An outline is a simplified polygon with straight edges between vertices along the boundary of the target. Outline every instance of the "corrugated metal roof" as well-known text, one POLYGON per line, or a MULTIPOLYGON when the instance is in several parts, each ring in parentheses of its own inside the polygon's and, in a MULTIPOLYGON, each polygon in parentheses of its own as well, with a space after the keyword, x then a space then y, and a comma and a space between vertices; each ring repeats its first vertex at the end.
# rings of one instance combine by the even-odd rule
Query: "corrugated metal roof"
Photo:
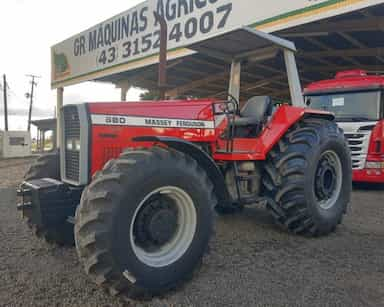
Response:
MULTIPOLYGON (((294 42, 298 50, 297 61, 303 86, 317 80, 332 78, 337 71, 353 69, 364 69, 370 71, 384 71, 384 3, 370 8, 299 26, 275 34, 294 42)), ((224 98, 227 93, 230 64, 227 59, 221 59, 201 53, 197 53, 187 57, 169 62, 168 75, 168 81, 170 89, 179 96, 217 97, 224 98)), ((285 76, 284 62, 281 53, 276 58, 257 62, 243 63, 241 81, 241 90, 242 100, 255 95, 269 95, 276 98, 285 99, 289 97, 288 85, 285 76)), ((262 41, 251 40, 247 38, 248 34, 241 31, 233 32, 223 37, 199 43, 190 47, 196 50, 207 48, 231 56, 243 52, 267 47, 262 41)), ((147 89, 157 89, 157 65, 150 66, 100 79, 99 81, 117 82, 127 80, 135 86, 147 89)))

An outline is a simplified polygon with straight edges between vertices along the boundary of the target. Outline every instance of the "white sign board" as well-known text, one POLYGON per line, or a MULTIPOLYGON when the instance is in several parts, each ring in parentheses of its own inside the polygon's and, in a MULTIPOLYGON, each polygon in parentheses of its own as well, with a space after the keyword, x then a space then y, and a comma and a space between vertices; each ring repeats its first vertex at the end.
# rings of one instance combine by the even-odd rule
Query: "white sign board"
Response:
POLYGON ((193 53, 183 47, 195 42, 210 38, 246 25, 250 25, 268 32, 290 27, 299 24, 383 2, 374 0, 263 0, 149 0, 137 6, 64 41, 52 47, 52 87, 55 88, 101 77, 158 62, 156 56, 159 50, 160 28, 154 16, 155 11, 166 18, 168 26, 168 60, 193 53))
POLYGON ((332 106, 335 107, 343 107, 345 104, 345 98, 343 97, 339 97, 337 98, 333 98, 332 101, 332 106))

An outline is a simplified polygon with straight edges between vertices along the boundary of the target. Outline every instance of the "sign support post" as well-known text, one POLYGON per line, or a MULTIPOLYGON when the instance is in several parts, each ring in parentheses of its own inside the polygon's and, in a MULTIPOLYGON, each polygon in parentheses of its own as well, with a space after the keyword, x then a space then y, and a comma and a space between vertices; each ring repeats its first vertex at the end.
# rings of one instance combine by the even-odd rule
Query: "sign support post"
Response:
POLYGON ((56 140, 57 148, 61 148, 60 147, 62 144, 61 140, 62 132, 63 125, 61 116, 60 115, 61 109, 63 106, 63 97, 64 89, 63 87, 59 87, 58 89, 57 87, 57 94, 56 113, 56 119, 57 123, 56 134, 56 140))

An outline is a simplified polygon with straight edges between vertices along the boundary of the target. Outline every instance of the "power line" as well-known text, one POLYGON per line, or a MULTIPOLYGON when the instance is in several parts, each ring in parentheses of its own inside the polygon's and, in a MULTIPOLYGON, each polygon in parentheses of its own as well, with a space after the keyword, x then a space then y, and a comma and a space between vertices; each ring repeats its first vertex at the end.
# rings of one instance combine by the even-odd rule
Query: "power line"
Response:
POLYGON ((7 84, 9 94, 10 94, 15 98, 21 103, 24 104, 25 102, 25 98, 22 98, 12 90, 9 86, 9 84, 7 84))
POLYGON ((35 76, 37 75, 29 74, 31 75, 26 75, 26 76, 31 78, 31 82, 30 80, 31 85, 31 89, 30 93, 28 93, 27 92, 26 97, 30 99, 30 103, 28 119, 28 131, 30 131, 31 121, 32 112, 34 93, 34 88, 37 84, 34 79, 41 78, 40 76, 35 76))
POLYGON ((7 83, 6 76, 4 73, 3 78, 3 93, 4 113, 4 119, 5 131, 8 131, 8 115, 7 98, 7 83))

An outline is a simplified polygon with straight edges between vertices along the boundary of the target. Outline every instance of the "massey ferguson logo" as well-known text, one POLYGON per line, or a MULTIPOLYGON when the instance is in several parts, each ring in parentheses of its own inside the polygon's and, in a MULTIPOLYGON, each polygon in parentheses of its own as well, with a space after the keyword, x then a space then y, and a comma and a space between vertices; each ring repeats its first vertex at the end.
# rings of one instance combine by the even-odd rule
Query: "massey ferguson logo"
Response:
POLYGON ((179 119, 157 118, 153 118, 130 116, 108 115, 91 114, 92 124, 97 125, 129 126, 144 127, 155 127, 178 128, 201 129, 214 129, 214 122, 212 121, 197 120, 179 119))

